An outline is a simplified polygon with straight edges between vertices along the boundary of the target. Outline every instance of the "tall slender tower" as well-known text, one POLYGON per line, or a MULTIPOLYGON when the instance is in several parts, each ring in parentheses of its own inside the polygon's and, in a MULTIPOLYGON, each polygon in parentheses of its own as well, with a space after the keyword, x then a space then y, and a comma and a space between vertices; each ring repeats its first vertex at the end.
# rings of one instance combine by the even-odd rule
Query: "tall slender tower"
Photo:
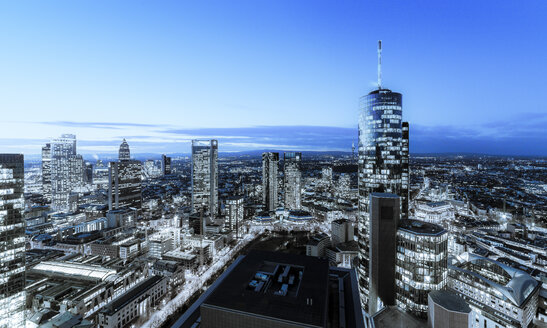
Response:
POLYGON ((227 214, 225 223, 225 227, 231 230, 236 237, 236 238, 240 238, 243 224, 244 212, 244 196, 231 196, 226 199, 226 210, 227 214))
POLYGON ((122 207, 128 207, 140 210, 142 207, 142 162, 135 160, 122 160, 118 162, 110 162, 108 171, 109 175, 109 187, 108 191, 109 203, 109 210, 118 209, 122 207))
POLYGON ((263 197, 264 204, 267 211, 275 211, 277 207, 278 195, 278 181, 277 179, 278 171, 279 153, 271 152, 267 152, 262 154, 262 162, 263 166, 262 173, 263 197))
MULTIPOLYGON (((370 255, 378 253, 370 249, 370 194, 375 193, 389 193, 400 196, 402 189, 402 148, 403 144, 402 127, 402 95, 382 87, 381 62, 381 41, 378 43, 378 88, 360 99, 358 160, 359 192, 358 238, 359 246, 359 281, 362 305, 369 311, 370 263, 370 255)), ((379 304, 377 300, 373 300, 372 304, 379 304)))
POLYGON ((192 143, 192 207, 195 212, 201 212, 208 213, 211 217, 215 217, 218 212, 218 145, 217 140, 193 140, 192 143))
POLYGON ((171 157, 169 157, 164 154, 162 155, 161 166, 162 174, 163 176, 172 174, 171 173, 171 157))
POLYGON ((42 193, 47 200, 51 202, 51 187, 52 189, 51 180, 51 144, 47 143, 42 149, 42 163, 41 167, 42 171, 42 193))
POLYGON ((82 184, 83 180, 83 168, 84 164, 82 156, 76 153, 76 136, 71 134, 64 134, 59 138, 51 140, 51 162, 52 208, 55 210, 66 211, 71 209, 69 198, 71 192, 82 184))
POLYGON ((401 157, 402 164, 402 173, 401 200, 401 218, 408 219, 409 203, 410 178, 409 161, 409 122, 402 122, 402 159, 401 157))
POLYGON ((17 154, 0 154, 0 240, 1 244, 0 261, 0 327, 25 327, 24 315, 25 307, 25 227, 23 215, 24 207, 24 162, 23 155, 17 154))
POLYGON ((126 141, 126 139, 123 139, 122 143, 120 144, 119 151, 119 161, 123 161, 130 160, 130 149, 128 144, 126 141))
POLYGON ((286 209, 291 210, 299 210, 301 207, 301 166, 302 154, 299 152, 284 152, 284 203, 286 209))

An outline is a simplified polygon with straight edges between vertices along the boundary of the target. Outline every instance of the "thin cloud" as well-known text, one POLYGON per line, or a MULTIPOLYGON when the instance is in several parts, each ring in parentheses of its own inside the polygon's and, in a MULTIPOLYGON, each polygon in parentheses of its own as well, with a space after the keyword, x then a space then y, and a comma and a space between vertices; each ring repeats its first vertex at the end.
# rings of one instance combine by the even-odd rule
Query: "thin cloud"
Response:
POLYGON ((117 122, 113 123, 109 122, 86 122, 64 121, 45 121, 43 122, 35 122, 37 123, 46 125, 50 125, 66 127, 87 128, 113 129, 120 129, 130 127, 147 127, 152 128, 165 127, 169 125, 157 124, 147 124, 137 123, 117 122))

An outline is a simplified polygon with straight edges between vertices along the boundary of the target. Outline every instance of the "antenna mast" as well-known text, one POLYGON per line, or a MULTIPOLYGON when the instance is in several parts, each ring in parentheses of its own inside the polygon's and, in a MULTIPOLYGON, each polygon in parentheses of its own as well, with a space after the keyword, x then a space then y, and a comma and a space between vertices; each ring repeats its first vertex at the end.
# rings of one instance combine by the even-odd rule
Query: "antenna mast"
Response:
POLYGON ((381 43, 383 41, 379 40, 378 43, 378 88, 381 89, 382 87, 382 83, 381 66, 381 54, 382 50, 381 43))

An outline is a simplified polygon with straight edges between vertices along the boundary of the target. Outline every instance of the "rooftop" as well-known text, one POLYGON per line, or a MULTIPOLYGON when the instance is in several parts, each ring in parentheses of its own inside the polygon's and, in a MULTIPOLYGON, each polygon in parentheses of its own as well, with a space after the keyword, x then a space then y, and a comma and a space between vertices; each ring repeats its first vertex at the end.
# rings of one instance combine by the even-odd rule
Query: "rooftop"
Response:
POLYGON ((146 292, 152 287, 161 281, 163 277, 154 275, 143 281, 128 291, 112 301, 99 311, 108 315, 112 315, 118 311, 133 300, 146 292))
POLYGON ((415 317, 407 313, 395 306, 390 306, 384 308, 378 312, 373 316, 374 326, 377 328, 422 328, 427 326, 427 322, 423 322, 419 320, 415 317))
POLYGON ((32 271, 50 276, 69 276, 82 279, 87 279, 103 281, 109 277, 116 274, 116 270, 110 269, 95 265, 68 262, 54 261, 45 261, 38 264, 31 269, 32 271))
POLYGON ((427 222, 416 220, 408 219, 404 219, 399 221, 399 229, 408 231, 409 232, 417 234, 430 235, 440 235, 447 232, 444 228, 438 225, 427 222))
MULTIPOLYGON (((514 268, 502 263, 486 257, 481 256, 471 253, 465 252, 457 257, 455 265, 449 265, 449 268, 472 276, 480 280, 503 295, 503 297, 519 307, 527 300, 529 296, 539 285, 538 281, 525 272, 514 268), (484 276, 478 271, 480 267, 480 271, 487 270, 503 271, 505 280, 496 282, 484 276)), ((501 276, 499 273, 497 276, 501 276)))
POLYGON ((441 201, 437 202, 430 202, 426 203, 427 206, 432 207, 438 207, 450 205, 447 201, 441 201))
POLYGON ((399 198, 399 196, 395 194, 391 193, 384 193, 378 192, 375 192, 371 193, 371 196, 382 198, 399 198))
POLYGON ((435 303, 449 311, 465 313, 470 313, 471 309, 467 303, 460 297, 454 293, 444 290, 439 290, 435 291, 430 291, 429 296, 435 303))
POLYGON ((328 262, 317 258, 291 254, 256 251, 251 251, 211 294, 203 304, 203 306, 213 306, 238 311, 305 324, 321 326, 325 324, 327 312, 328 262), (270 288, 270 292, 258 293, 248 287, 250 278, 263 268, 266 263, 272 266, 280 265, 303 268, 300 284, 298 288, 291 297, 282 296, 275 293, 275 288, 270 288))
POLYGON ((357 278, 355 270, 334 267, 328 268, 326 260, 292 254, 267 252, 254 250, 247 255, 238 257, 212 285, 176 322, 171 328, 190 328, 203 323, 201 308, 218 309, 269 320, 291 321, 295 326, 318 327, 346 327, 365 328, 359 298, 357 278), (286 294, 274 293, 279 290, 279 275, 283 276, 281 280, 286 283, 295 272, 299 276, 294 278, 293 285, 300 284, 295 288, 288 287, 286 294), (259 287, 257 293, 258 280, 266 279, 266 283, 259 287), (249 281, 255 280, 254 288, 249 288, 249 281), (268 275, 276 272, 272 280, 268 275))
POLYGON ((322 241, 326 239, 330 239, 330 237, 326 234, 322 232, 312 235, 311 237, 307 244, 308 245, 317 245, 322 241))

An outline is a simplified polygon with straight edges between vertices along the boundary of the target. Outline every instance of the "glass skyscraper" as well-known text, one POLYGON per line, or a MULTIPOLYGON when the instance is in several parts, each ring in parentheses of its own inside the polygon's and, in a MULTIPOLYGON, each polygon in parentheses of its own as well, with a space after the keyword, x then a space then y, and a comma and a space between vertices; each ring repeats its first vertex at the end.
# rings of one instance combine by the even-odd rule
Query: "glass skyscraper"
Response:
POLYGON ((171 173, 171 157, 169 157, 164 154, 163 153, 161 163, 161 167, 162 175, 170 175, 171 173))
POLYGON ((24 209, 24 162, 23 155, 17 154, 0 154, 0 327, 24 327, 25 293, 25 230, 23 213, 24 209))
POLYGON ((118 162, 109 162, 109 189, 108 193, 109 199, 109 210, 125 207, 140 209, 142 208, 142 164, 140 161, 132 160, 125 160, 118 162))
POLYGON ((401 187, 401 218, 407 219, 408 215, 410 183, 409 155, 409 122, 402 122, 402 155, 401 160, 402 164, 401 187))
POLYGON ((277 207, 278 195, 278 182, 277 177, 278 171, 279 153, 267 152, 262 154, 262 176, 263 196, 263 200, 265 207, 265 211, 275 211, 277 207))
POLYGON ((52 206, 53 210, 66 211, 70 209, 69 198, 71 192, 82 184, 83 178, 83 170, 84 162, 82 156, 76 153, 76 135, 64 134, 59 138, 53 139, 51 143, 51 180, 52 206))
POLYGON ((192 143, 192 207, 195 212, 200 212, 207 213, 214 217, 218 214, 218 144, 217 140, 193 140, 192 143))
POLYGON ((414 220, 401 220, 397 233, 397 264, 396 269, 397 303, 399 307, 420 317, 426 318, 428 309, 428 295, 430 291, 445 289, 447 282, 448 234, 446 230, 440 226, 431 223, 414 220))
POLYGON ((302 154, 299 152, 284 152, 284 204, 286 209, 291 210, 299 210, 301 206, 301 166, 302 154))
POLYGON ((359 156, 358 167, 359 189, 359 277, 362 301, 368 312, 369 278, 369 227, 370 223, 369 212, 369 198, 371 193, 391 193, 397 195, 401 195, 402 182, 402 95, 387 89, 378 89, 361 98, 360 103, 359 132, 359 156))
POLYGON ((47 143, 42 149, 42 163, 41 167, 42 173, 42 193, 45 198, 49 201, 51 201, 51 187, 52 189, 51 180, 51 144, 47 143))
MULTIPOLYGON (((408 214, 409 168, 408 164, 409 148, 409 134, 408 123, 402 123, 402 95, 382 87, 381 64, 381 40, 378 44, 378 89, 372 91, 367 95, 360 98, 358 161, 359 210, 358 219, 359 266, 358 271, 361 302, 366 311, 372 315, 375 309, 369 309, 370 279, 370 258, 371 254, 370 243, 370 194, 375 193, 391 193, 400 197, 400 213, 399 218, 407 218, 408 214)), ((371 304, 379 304, 375 299, 371 304)), ((388 270, 395 270, 394 266, 388 270)))
POLYGON ((244 216, 244 196, 231 196, 226 199, 226 216, 225 227, 232 231, 236 238, 240 238, 242 229, 244 216))

